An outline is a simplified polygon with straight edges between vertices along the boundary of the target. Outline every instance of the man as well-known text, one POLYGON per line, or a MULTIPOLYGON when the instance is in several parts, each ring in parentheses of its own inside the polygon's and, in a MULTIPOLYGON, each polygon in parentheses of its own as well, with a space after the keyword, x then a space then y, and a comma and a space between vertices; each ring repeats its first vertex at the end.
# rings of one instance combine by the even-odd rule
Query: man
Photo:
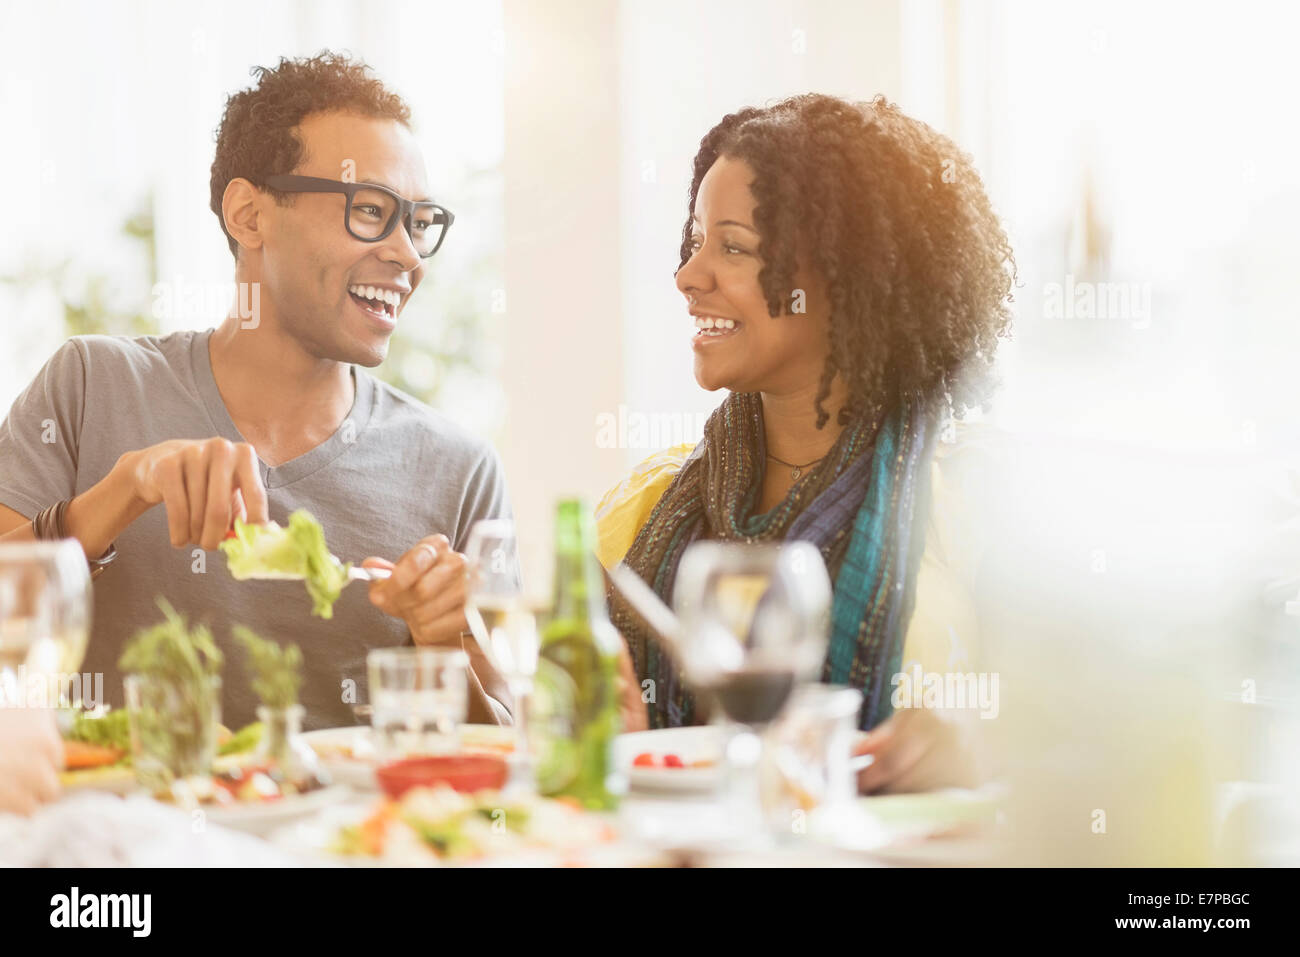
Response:
POLYGON ((96 571, 93 633, 82 671, 105 673, 108 698, 119 705, 123 694, 116 663, 129 636, 162 618, 155 599, 163 596, 191 620, 209 622, 228 657, 223 682, 223 723, 235 727, 253 719, 256 703, 229 626, 240 623, 269 638, 300 645, 306 662, 302 693, 307 728, 353 724, 353 704, 367 701, 365 659, 368 649, 406 644, 466 648, 472 665, 469 721, 509 721, 509 693, 466 630, 464 543, 475 520, 510 515, 499 461, 489 445, 363 371, 383 361, 393 329, 451 223, 452 215, 432 203, 407 106, 360 65, 328 53, 257 70, 258 83, 227 100, 212 168, 210 204, 229 240, 241 296, 231 315, 216 330, 134 338, 87 336, 65 342, 17 401, 0 429, 0 541, 75 535, 96 571), (302 583, 232 580, 217 549, 236 516, 282 523, 297 508, 306 508, 323 524, 331 550, 345 560, 400 553, 396 564, 372 557, 365 565, 393 568, 391 580, 346 588, 329 621, 314 618, 302 583))
POLYGON ((58 773, 63 763, 63 748, 52 712, 44 708, 0 708, 0 813, 32 814, 43 803, 57 798, 60 792, 58 773))

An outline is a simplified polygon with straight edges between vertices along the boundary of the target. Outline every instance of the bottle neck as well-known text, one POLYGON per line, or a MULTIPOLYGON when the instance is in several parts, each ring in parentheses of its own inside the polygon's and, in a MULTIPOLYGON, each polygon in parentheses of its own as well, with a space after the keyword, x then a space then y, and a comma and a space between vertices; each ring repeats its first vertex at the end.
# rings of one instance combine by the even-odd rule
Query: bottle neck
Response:
POLYGON ((578 502, 561 502, 557 510, 556 529, 554 613, 557 618, 593 622, 607 619, 603 579, 594 551, 594 536, 589 518, 578 502))
POLYGON ((555 574, 554 613, 557 618, 592 622, 607 619, 607 612, 602 580, 594 554, 567 554, 557 552, 555 574))

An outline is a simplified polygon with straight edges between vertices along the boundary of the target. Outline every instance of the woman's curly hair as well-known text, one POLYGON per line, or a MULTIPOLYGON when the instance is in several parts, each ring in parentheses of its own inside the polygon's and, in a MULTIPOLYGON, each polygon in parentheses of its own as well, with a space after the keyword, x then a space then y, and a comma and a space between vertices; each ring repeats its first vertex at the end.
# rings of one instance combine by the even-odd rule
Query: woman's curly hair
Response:
POLYGON ((947 396, 955 414, 984 403, 992 387, 991 367, 998 338, 1007 333, 1016 271, 1011 247, 970 159, 945 136, 906 115, 880 95, 868 105, 809 93, 763 108, 746 108, 725 117, 703 139, 695 159, 679 268, 691 257, 692 221, 701 180, 721 155, 745 161, 754 169, 755 224, 761 234, 759 279, 772 317, 789 312, 797 260, 824 276, 830 299, 830 349, 816 401, 819 429, 830 418, 823 405, 836 372, 842 376, 849 390, 849 415, 882 409, 902 395, 947 396))
MULTIPOLYGON (((349 112, 369 117, 395 120, 410 128, 411 112, 400 96, 389 91, 364 62, 353 62, 347 55, 324 51, 312 58, 282 58, 275 68, 256 67, 251 70, 258 84, 229 96, 216 136, 217 145, 210 177, 210 206, 226 234, 231 253, 237 256, 238 245, 225 226, 221 208, 224 192, 231 179, 244 178, 264 188, 265 177, 290 173, 303 158, 303 144, 294 129, 309 114, 327 111, 349 112)), ((282 206, 291 202, 293 197, 270 190, 282 206)))

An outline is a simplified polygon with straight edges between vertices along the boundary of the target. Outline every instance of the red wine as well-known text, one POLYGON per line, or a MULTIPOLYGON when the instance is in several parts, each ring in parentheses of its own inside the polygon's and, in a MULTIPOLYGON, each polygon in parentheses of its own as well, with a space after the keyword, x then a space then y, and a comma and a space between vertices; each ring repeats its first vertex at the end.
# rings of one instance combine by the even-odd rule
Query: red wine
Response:
POLYGON ((738 723, 754 725, 767 724, 780 713, 794 688, 795 676, 792 670, 760 670, 754 669, 726 673, 706 686, 729 717, 738 723))

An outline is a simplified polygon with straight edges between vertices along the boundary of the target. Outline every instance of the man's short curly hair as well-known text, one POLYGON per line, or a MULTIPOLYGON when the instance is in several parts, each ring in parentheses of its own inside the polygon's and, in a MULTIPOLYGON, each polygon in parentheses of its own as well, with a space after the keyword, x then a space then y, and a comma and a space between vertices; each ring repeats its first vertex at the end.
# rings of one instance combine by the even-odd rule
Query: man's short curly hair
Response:
MULTIPOLYGON (((210 179, 210 205, 227 237, 232 254, 238 256, 238 244, 225 228, 221 205, 226 186, 237 177, 264 187, 265 177, 290 173, 302 159, 303 146, 294 129, 309 114, 330 111, 350 112, 369 117, 395 120, 410 128, 411 112, 401 97, 387 89, 364 62, 354 62, 347 55, 324 51, 312 58, 282 58, 275 68, 255 67, 249 72, 258 78, 256 85, 229 96, 216 136, 217 143, 210 179)), ((292 198, 276 193, 276 201, 286 205, 292 198)))
POLYGON ((906 394, 951 399, 955 414, 984 403, 991 386, 990 368, 998 338, 1008 332, 1015 263, 1010 245, 969 157, 947 138, 880 97, 869 103, 848 102, 831 96, 811 94, 792 97, 766 108, 746 108, 723 118, 703 139, 695 159, 679 269, 691 258, 692 219, 702 178, 721 155, 746 161, 754 170, 755 224, 761 234, 759 280, 772 317, 790 312, 797 258, 825 278, 830 298, 830 349, 816 401, 819 428, 830 418, 823 405, 836 372, 849 387, 849 414, 871 414, 906 394))

